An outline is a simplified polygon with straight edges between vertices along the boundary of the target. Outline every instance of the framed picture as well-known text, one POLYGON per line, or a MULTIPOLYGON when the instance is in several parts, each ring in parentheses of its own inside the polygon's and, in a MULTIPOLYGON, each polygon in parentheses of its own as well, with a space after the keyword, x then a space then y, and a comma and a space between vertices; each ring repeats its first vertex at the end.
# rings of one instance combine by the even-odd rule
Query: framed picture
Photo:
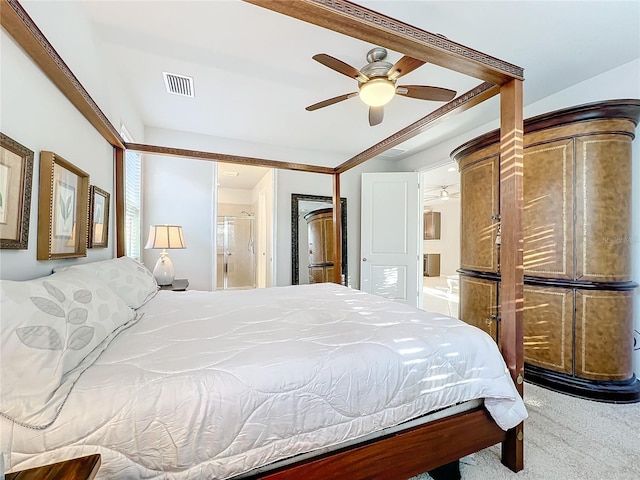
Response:
POLYGON ((109 210, 110 200, 110 194, 94 185, 90 185, 89 210, 89 248, 106 248, 108 244, 109 210))
POLYGON ((32 185, 34 152, 0 132, 0 249, 28 249, 28 239, 32 185))
POLYGON ((86 256, 88 239, 89 201, 89 175, 57 154, 47 151, 42 151, 40 155, 40 171, 39 196, 37 260, 46 260, 86 256))

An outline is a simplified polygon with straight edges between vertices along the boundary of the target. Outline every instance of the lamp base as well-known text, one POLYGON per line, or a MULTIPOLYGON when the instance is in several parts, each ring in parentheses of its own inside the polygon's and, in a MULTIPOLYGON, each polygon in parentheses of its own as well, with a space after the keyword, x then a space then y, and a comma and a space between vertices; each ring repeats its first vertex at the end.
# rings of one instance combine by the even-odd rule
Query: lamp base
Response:
POLYGON ((157 262, 153 271, 154 278, 159 286, 171 285, 175 277, 174 268, 171 260, 168 255, 166 251, 163 251, 160 256, 157 262))

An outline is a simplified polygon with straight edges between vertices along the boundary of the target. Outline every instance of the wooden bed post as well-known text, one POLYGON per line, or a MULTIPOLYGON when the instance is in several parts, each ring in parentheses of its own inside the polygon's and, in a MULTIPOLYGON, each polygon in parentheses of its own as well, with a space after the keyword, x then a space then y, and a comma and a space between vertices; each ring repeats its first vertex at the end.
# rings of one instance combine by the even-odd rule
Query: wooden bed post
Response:
POLYGON ((333 173, 333 234, 334 256, 333 260, 334 266, 334 274, 333 283, 342 284, 342 222, 340 188, 340 173, 333 173))
POLYGON ((125 245, 126 241, 125 236, 125 150, 114 146, 115 179, 114 177, 115 189, 115 214, 116 250, 116 257, 121 257, 125 255, 125 245))
MULTIPOLYGON (((500 325, 502 354, 519 393, 523 394, 524 367, 523 348, 523 239, 522 228, 523 196, 523 86, 521 80, 513 79, 501 85, 500 148, 500 226, 501 230, 500 267, 501 274, 500 297, 501 321, 500 325)), ((502 444, 502 463, 513 471, 523 470, 523 422, 507 432, 506 440, 502 444)))

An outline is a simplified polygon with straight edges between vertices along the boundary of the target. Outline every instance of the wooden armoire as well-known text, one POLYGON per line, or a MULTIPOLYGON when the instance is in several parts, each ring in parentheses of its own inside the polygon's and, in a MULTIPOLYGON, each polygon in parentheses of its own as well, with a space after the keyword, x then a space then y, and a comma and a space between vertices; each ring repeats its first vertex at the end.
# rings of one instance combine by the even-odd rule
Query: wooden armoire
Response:
POLYGON ((333 259, 334 252, 333 239, 333 208, 323 208, 307 213, 304 217, 307 222, 308 228, 309 278, 310 283, 324 283, 333 281, 334 264, 333 259))
MULTIPOLYGON (((524 123, 524 211, 523 215, 524 303, 523 309, 525 372, 526 380, 557 390, 594 400, 616 402, 640 402, 640 384, 633 372, 633 290, 639 285, 631 279, 631 145, 640 114, 640 99, 598 102, 565 109, 527 119, 524 123)), ((451 155, 458 163, 461 176, 461 223, 460 318, 484 330, 498 340, 500 325, 500 250, 499 131, 494 131, 470 141, 454 150, 451 155)))

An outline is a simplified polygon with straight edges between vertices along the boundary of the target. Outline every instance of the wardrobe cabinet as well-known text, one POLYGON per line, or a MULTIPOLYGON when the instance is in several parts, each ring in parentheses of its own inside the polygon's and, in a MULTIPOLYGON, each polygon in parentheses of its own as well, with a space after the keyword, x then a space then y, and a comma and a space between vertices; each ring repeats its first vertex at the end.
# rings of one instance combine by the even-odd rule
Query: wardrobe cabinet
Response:
POLYGON ((326 208, 317 210, 307 213, 304 217, 307 222, 308 230, 309 278, 311 283, 319 283, 332 282, 334 269, 333 257, 334 253, 333 238, 333 212, 332 208, 326 208))
MULTIPOLYGON (((613 100, 574 107, 524 120, 523 188, 524 206, 522 221, 523 232, 524 296, 523 324, 526 379, 550 388, 601 401, 640 402, 640 383, 632 372, 633 334, 633 290, 638 286, 631 277, 631 146, 640 113, 640 100, 613 100)), ((499 133, 495 131, 477 138, 457 148, 451 155, 458 162, 461 176, 461 225, 460 318, 484 330, 497 340, 500 327, 500 208, 499 133)))

